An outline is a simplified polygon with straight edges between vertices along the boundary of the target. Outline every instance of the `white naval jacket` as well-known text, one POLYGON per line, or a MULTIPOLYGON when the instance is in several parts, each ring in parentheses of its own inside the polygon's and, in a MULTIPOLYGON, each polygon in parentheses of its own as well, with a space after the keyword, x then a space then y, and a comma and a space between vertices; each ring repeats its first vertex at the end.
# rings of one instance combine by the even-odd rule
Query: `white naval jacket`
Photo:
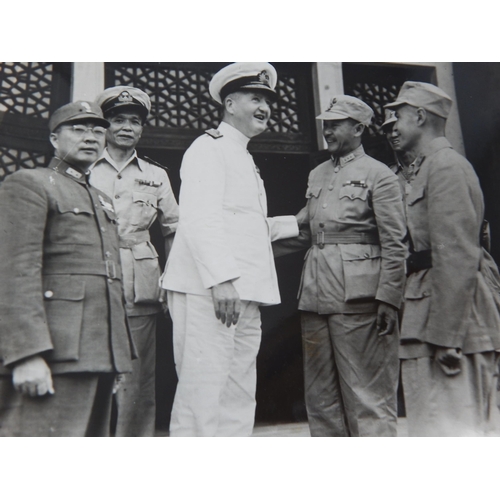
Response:
POLYGON ((267 217, 267 202, 264 186, 251 155, 247 150, 248 138, 228 123, 222 122, 218 128, 218 134, 206 134, 196 139, 184 155, 181 168, 181 187, 179 201, 179 225, 162 280, 162 287, 168 290, 184 293, 208 295, 212 286, 232 279, 241 300, 253 301, 268 305, 280 303, 280 299, 271 241, 298 236, 298 226, 294 216, 267 217))

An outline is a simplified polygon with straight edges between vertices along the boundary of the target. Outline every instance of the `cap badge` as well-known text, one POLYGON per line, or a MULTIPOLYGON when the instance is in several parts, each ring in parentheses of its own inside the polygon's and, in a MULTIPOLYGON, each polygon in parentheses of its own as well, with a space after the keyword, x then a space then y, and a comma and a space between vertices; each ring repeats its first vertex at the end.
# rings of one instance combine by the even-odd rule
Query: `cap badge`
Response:
POLYGON ((266 70, 262 70, 257 76, 259 81, 263 84, 267 86, 270 86, 269 82, 270 78, 268 73, 266 70))
POLYGON ((119 101, 122 102, 129 102, 133 101, 133 98, 128 91, 123 91, 118 98, 119 101))
POLYGON ((330 103, 329 108, 326 110, 327 112, 331 111, 334 106, 337 102, 337 99, 336 98, 332 98, 331 102, 330 103))
POLYGON ((85 112, 90 113, 92 111, 90 106, 88 102, 81 102, 81 106, 85 112))

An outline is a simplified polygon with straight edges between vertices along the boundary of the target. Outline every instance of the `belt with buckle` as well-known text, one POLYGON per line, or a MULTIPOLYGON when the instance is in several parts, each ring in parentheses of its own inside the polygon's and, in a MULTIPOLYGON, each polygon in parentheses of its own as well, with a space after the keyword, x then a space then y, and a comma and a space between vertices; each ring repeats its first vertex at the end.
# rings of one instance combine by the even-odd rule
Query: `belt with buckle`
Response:
POLYGON ((320 231, 312 236, 313 244, 317 245, 321 248, 329 244, 367 244, 380 245, 378 234, 370 233, 337 232, 328 232, 320 231))

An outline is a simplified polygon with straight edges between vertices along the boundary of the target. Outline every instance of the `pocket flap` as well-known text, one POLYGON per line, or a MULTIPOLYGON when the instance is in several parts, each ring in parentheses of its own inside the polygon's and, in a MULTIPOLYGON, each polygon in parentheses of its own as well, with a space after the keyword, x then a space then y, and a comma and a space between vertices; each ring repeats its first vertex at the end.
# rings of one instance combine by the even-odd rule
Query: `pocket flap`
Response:
POLYGON ((157 207, 157 196, 153 194, 145 192, 139 192, 135 191, 132 193, 133 197, 133 202, 141 202, 154 207, 157 207))
POLYGON ((425 188, 426 187, 422 186, 410 191, 412 192, 407 195, 407 203, 410 207, 411 206, 417 202, 419 200, 424 198, 425 196, 425 188))
POLYGON ((76 215, 83 213, 86 214, 94 214, 94 211, 90 204, 82 204, 81 201, 59 200, 58 199, 57 204, 58 211, 61 213, 73 213, 76 215))
POLYGON ((84 300, 85 284, 79 276, 56 275, 45 275, 43 278, 43 294, 45 300, 60 300, 75 301, 84 300))
POLYGON ((157 259, 158 255, 153 245, 149 242, 144 242, 136 245, 132 247, 132 253, 135 260, 150 259, 157 259))
POLYGON ((405 299, 421 299, 425 297, 430 297, 431 295, 430 287, 428 281, 424 278, 427 274, 428 269, 425 273, 418 273, 413 275, 408 278, 404 293, 405 299))
POLYGON ((353 244, 339 244, 343 261, 348 261, 363 260, 370 259, 379 258, 381 254, 381 249, 379 245, 353 244))
POLYGON ((320 186, 309 186, 306 193, 306 198, 312 198, 310 197, 318 198, 322 189, 322 187, 320 186))
POLYGON ((368 189, 365 187, 353 185, 346 186, 342 186, 339 193, 339 199, 344 198, 365 200, 367 199, 368 189))

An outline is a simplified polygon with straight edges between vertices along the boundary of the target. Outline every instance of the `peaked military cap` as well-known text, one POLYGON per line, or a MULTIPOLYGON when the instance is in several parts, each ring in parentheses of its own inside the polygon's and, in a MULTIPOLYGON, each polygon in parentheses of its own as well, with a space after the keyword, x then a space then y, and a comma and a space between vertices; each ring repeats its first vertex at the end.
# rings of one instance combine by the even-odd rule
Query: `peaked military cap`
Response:
POLYGON ((326 111, 316 117, 316 119, 325 120, 341 120, 351 118, 367 126, 369 125, 374 114, 373 110, 369 106, 359 99, 348 95, 337 95, 332 98, 326 111))
POLYGON ((383 106, 386 108, 394 108, 406 104, 419 108, 422 108, 446 119, 449 115, 453 102, 450 96, 437 86, 423 82, 408 81, 403 84, 395 102, 383 106))
POLYGON ((49 129, 51 133, 58 128, 61 124, 85 120, 92 120, 97 124, 106 128, 111 124, 105 119, 103 117, 103 113, 100 107, 96 103, 84 101, 77 101, 65 105, 57 109, 51 116, 49 120, 49 129))
POLYGON ((97 104, 101 107, 105 116, 107 116, 109 112, 119 109, 131 108, 138 112, 145 121, 151 109, 151 101, 148 95, 141 90, 130 86, 116 86, 105 89, 96 99, 97 104))
POLYGON ((395 111, 390 109, 385 109, 385 120, 383 124, 381 126, 383 130, 385 127, 394 123, 398 120, 397 119, 395 115, 395 111))
POLYGON ((270 64, 266 62, 257 63, 253 62, 239 62, 228 65, 214 75, 209 85, 209 91, 212 98, 220 104, 230 93, 238 91, 251 90, 262 92, 275 101, 277 97, 275 89, 277 81, 277 73, 275 68, 270 64))

